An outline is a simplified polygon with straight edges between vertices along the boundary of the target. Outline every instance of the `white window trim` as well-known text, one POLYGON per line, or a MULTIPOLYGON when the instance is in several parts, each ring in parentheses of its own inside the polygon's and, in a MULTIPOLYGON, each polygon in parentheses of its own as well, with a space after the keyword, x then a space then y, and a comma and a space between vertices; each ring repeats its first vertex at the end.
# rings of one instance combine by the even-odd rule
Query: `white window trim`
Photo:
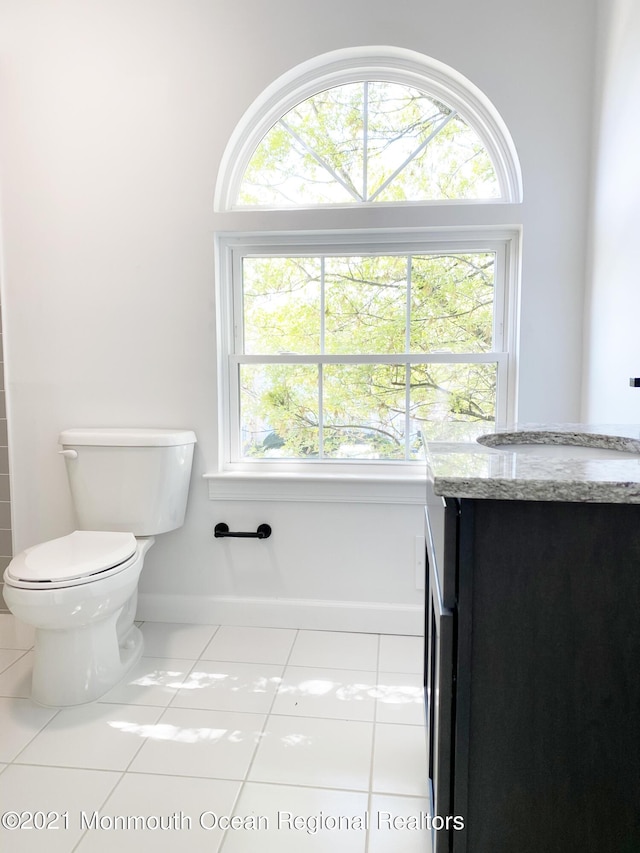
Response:
MULTIPOLYGON (((441 100, 456 111, 478 134, 488 151, 495 169, 501 193, 500 197, 483 200, 442 200, 413 202, 413 204, 429 205, 519 203, 523 197, 522 177, 516 149, 507 127, 496 108, 483 92, 461 74, 443 63, 414 51, 388 46, 376 46, 337 50, 314 58, 288 71, 265 89, 244 114, 231 136, 222 158, 214 198, 214 211, 270 209, 257 207, 246 208, 236 205, 240 184, 250 159, 262 138, 281 117, 299 103, 323 90, 348 83, 378 79, 414 87, 441 100)), ((397 207, 397 203, 374 202, 358 204, 358 208, 390 206, 397 207)), ((329 205, 333 208, 345 205, 329 205)))
MULTIPOLYGON (((239 361, 234 355, 234 310, 237 317, 240 259, 247 254, 310 254, 328 252, 394 254, 446 251, 496 251, 498 258, 494 315, 495 350, 488 354, 466 355, 433 352, 417 359, 428 361, 489 361, 498 363, 499 376, 496 415, 499 424, 512 420, 515 412, 519 253, 520 233, 518 228, 500 228, 470 229, 462 233, 461 229, 417 229, 329 231, 293 234, 288 232, 221 233, 216 236, 216 294, 218 326, 219 471, 204 475, 209 483, 210 498, 217 500, 293 500, 416 503, 424 497, 425 463, 416 462, 319 460, 280 460, 232 461, 232 451, 237 424, 233 414, 238 405, 235 383, 231 383, 231 368, 239 361)), ((407 357, 400 354, 383 359, 405 362, 407 357)), ((290 360, 300 362, 305 357, 291 356, 290 360)), ((308 360, 316 362, 317 356, 309 356, 308 360)))
POLYGON ((339 470, 304 472, 285 470, 288 466, 280 464, 278 471, 272 470, 260 473, 223 471, 205 474, 210 499, 222 501, 285 501, 324 503, 371 503, 424 505, 426 497, 426 464, 412 466, 413 470, 398 474, 370 473, 363 472, 351 473, 343 469, 339 470))
POLYGON ((283 74, 262 92, 244 114, 230 138, 221 161, 214 197, 216 220, 216 278, 218 361, 218 467, 206 475, 211 500, 250 500, 408 503, 423 504, 426 472, 424 463, 321 461, 264 460, 234 463, 230 462, 230 430, 231 396, 227 353, 233 352, 233 294, 230 286, 233 254, 250 245, 254 251, 271 248, 279 241, 291 249, 318 251, 323 242, 354 252, 363 251, 363 239, 369 238, 374 251, 412 251, 412 244, 445 243, 448 249, 478 243, 476 250, 498 241, 504 244, 505 289, 502 305, 496 303, 495 317, 505 331, 497 407, 499 419, 513 420, 517 405, 517 371, 521 226, 516 208, 505 208, 505 204, 518 205, 523 199, 522 175, 515 144, 496 107, 483 92, 455 69, 417 52, 389 46, 367 46, 334 51, 309 60, 283 74), (283 208, 239 207, 234 203, 247 165, 262 137, 289 109, 322 90, 347 83, 382 79, 422 90, 454 108, 479 135, 491 157, 501 190, 501 198, 410 201, 400 204, 386 202, 283 208), (383 222, 385 230, 365 227, 383 222), (339 224, 349 230, 335 231, 339 224))

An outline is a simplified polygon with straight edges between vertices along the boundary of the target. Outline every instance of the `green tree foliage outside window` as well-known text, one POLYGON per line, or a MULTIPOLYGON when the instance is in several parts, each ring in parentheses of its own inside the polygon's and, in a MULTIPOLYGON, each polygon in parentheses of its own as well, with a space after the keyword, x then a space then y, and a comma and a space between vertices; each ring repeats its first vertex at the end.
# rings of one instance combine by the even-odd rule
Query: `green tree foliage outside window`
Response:
MULTIPOLYGON (((481 247, 472 252, 346 255, 335 252, 299 257, 285 250, 281 256, 245 256, 242 264, 240 338, 236 338, 239 402, 241 458, 346 459, 412 460, 421 454, 420 436, 444 421, 494 421, 496 412, 497 366, 493 352, 496 254, 481 247)), ((411 86, 375 80, 349 83, 321 91, 290 109, 268 131, 248 161, 236 202, 239 207, 292 207, 320 205, 490 200, 500 198, 500 188, 490 156, 477 133, 459 113, 439 100, 411 86)))
POLYGON ((420 455, 420 432, 428 434, 431 424, 448 420, 493 421, 495 417, 496 367, 494 361, 476 362, 419 361, 419 357, 439 352, 460 355, 492 353, 493 333, 495 254, 488 252, 400 256, 276 257, 244 258, 243 272, 244 353, 253 356, 287 356, 287 362, 240 365, 242 450, 244 457, 405 459, 420 455), (317 357, 317 363, 296 363, 295 356, 317 357))
POLYGON ((496 174, 485 147, 477 134, 457 112, 419 90, 392 82, 372 82, 348 84, 328 89, 309 98, 289 111, 268 131, 251 158, 241 184, 238 200, 240 206, 285 206, 377 202, 395 203, 407 201, 498 198, 500 194, 496 174))

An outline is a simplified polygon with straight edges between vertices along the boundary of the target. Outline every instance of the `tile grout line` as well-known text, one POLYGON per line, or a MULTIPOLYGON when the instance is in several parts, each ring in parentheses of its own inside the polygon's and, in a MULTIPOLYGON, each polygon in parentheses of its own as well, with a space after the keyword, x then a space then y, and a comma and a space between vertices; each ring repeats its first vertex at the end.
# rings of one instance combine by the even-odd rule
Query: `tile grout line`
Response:
MULTIPOLYGON (((30 746, 34 739, 44 731, 53 721, 59 714, 62 708, 58 708, 47 722, 36 732, 32 736, 29 740, 18 752, 8 764, 12 765, 16 763, 22 753, 30 746)), ((45 708, 49 706, 40 705, 31 699, 26 699, 23 697, 2 697, 5 698, 16 699, 29 702, 38 708, 45 708)), ((49 766, 47 765, 36 765, 39 766, 49 766)))
MULTIPOLYGON (((103 809, 109 799, 114 793, 126 774, 126 770, 120 772, 120 776, 114 784, 110 791, 104 797, 97 810, 99 813, 103 809)), ((90 828, 86 828, 72 849, 71 853, 77 850, 88 833, 90 828)), ((97 772, 103 773, 106 771, 102 770, 97 772)))
MULTIPOLYGON (((368 818, 365 839, 364 853, 368 853, 371 839, 371 828, 370 824, 372 813, 372 805, 373 785, 374 763, 378 709, 378 699, 377 694, 374 703, 374 709, 372 733, 370 761, 369 776, 369 789, 367 793, 367 814, 368 818)), ((376 693, 379 686, 380 678, 381 638, 381 637, 378 633, 377 644, 376 673, 376 693)))
POLYGON ((25 649, 27 650, 19 649, 7 649, 1 648, 0 651, 6 651, 21 652, 17 658, 6 666, 0 671, 0 676, 7 672, 7 670, 12 667, 25 657, 32 649, 25 649))
MULTIPOLYGON (((270 718, 272 710, 278 694, 278 690, 276 690, 273 697, 268 711, 265 715, 263 727, 258 738, 250 760, 240 785, 236 799, 233 806, 234 810, 239 802, 246 785, 250 780, 248 778, 252 768, 260 745, 270 718)), ((282 666, 281 683, 284 673, 292 654, 300 632, 299 629, 295 629, 295 634, 285 662, 282 666)), ((230 831, 228 827, 224 831, 217 853, 224 853, 224 846, 230 831)))
MULTIPOLYGON (((281 689, 287 669, 300 665, 291 664, 296 644, 300 637, 302 630, 296 629, 284 662, 277 665, 280 670, 280 686, 276 688, 268 707, 268 711, 263 711, 264 721, 242 779, 229 779, 225 776, 206 776, 197 778, 226 781, 238 787, 233 800, 232 811, 236 808, 250 781, 249 777, 256 760, 260 745, 266 734, 271 719, 280 716, 274 713, 275 704, 281 694, 281 689)), ((178 687, 173 689, 173 695, 166 704, 157 706, 145 704, 139 706, 137 702, 102 702, 96 699, 96 704, 101 704, 106 708, 115 705, 146 708, 149 712, 153 707, 156 712, 154 726, 161 722, 168 710, 190 710, 173 704, 180 692, 181 688, 193 673, 196 666, 211 663, 241 663, 259 667, 264 661, 236 660, 227 662, 218 658, 212 661, 202 657, 206 649, 220 630, 221 626, 215 626, 212 634, 197 658, 186 657, 177 659, 185 662, 185 673, 178 687)), ((140 776, 176 778, 185 778, 182 774, 131 770, 132 765, 149 738, 144 736, 123 770, 110 770, 116 778, 107 794, 105 795, 99 808, 103 808, 108 800, 113 796, 126 776, 140 776)), ((376 690, 371 723, 372 727, 370 743, 368 787, 366 794, 367 807, 370 817, 374 795, 385 795, 384 791, 374 792, 374 762, 377 731, 381 723, 378 713, 380 709, 378 691, 376 690)), ((375 674, 377 689, 381 683, 381 666, 383 666, 383 636, 378 634, 376 638, 376 656, 375 669, 361 669, 361 671, 375 674)), ((337 793, 352 794, 358 792, 348 788, 343 789, 327 785, 317 785, 312 782, 295 786, 313 791, 318 789, 337 793)), ((13 765, 41 732, 45 730, 62 709, 54 709, 54 714, 6 766, 13 765)), ((367 853, 374 843, 372 828, 368 827, 365 835, 363 853, 367 853)), ((25 766, 43 769, 53 767, 69 770, 80 770, 84 768, 56 765, 27 764, 18 766, 25 766)), ((221 835, 215 851, 221 852, 229 843, 227 839, 229 832, 228 828, 221 835)), ((290 786, 291 782, 270 780, 262 783, 275 789, 290 786)), ((413 800, 419 795, 389 791, 388 795, 402 799, 413 800)), ((404 675, 388 664, 392 661, 387 658, 384 673, 404 675)), ((8 668, 18 664, 31 649, 14 649, 22 653, 8 668)), ((334 669, 338 671, 346 667, 309 666, 304 664, 304 669, 334 669)), ((78 850, 86 836, 85 830, 73 847, 74 852, 78 850)), ((296 715, 303 719, 314 719, 318 716, 314 714, 296 715)), ((395 723, 396 725, 415 727, 416 723, 409 722, 395 723)), ((256 715, 253 711, 234 710, 233 713, 249 713, 256 715)), ((145 657, 167 657, 166 654, 145 655, 145 657)), ((95 772, 97 768, 89 767, 84 769, 95 772)), ((8 699, 21 698, 25 697, 9 696, 8 699)))
MULTIPOLYGON (((198 663, 202 659, 201 655, 212 641, 218 632, 221 626, 217 625, 211 636, 204 646, 199 656, 195 658, 182 658, 176 657, 172 659, 179 660, 192 661, 191 665, 186 672, 184 677, 178 687, 174 689, 174 695, 170 698, 168 703, 163 708, 163 713, 170 708, 176 709, 180 706, 174 706, 173 703, 177 697, 180 689, 188 679, 191 674, 198 663)), ((150 655, 147 657, 155 657, 150 655)), ((165 659, 168 659, 165 654, 165 659)))
MULTIPOLYGON (((168 704, 163 706, 136 706, 139 707, 145 707, 149 708, 156 707, 159 711, 158 715, 153 725, 156 726, 160 723, 164 715, 171 706, 171 704, 178 694, 178 690, 175 688, 174 696, 170 699, 168 704)), ((138 748, 131 757, 122 774, 127 773, 141 750, 147 742, 147 737, 141 739, 141 742, 138 748)), ((191 673, 198 662, 199 658, 194 659, 188 658, 175 658, 182 660, 193 660, 192 664, 181 683, 180 687, 191 673)), ((205 644, 202 650, 204 651, 219 629, 220 626, 216 626, 215 630, 209 639, 205 644)), ((136 703, 101 703, 105 705, 110 704, 129 704, 133 705, 136 703)))
MULTIPOLYGON (((126 766, 121 772, 120 776, 103 800, 99 810, 102 809, 111 796, 115 793, 120 784, 127 775, 132 764, 139 753, 147 742, 147 737, 141 739, 140 745, 134 752, 126 766)), ((158 715, 153 724, 155 726, 159 724, 169 705, 165 706, 160 706, 158 715)), ((73 848, 73 852, 78 849, 89 830, 87 828, 73 848)), ((135 704, 133 703, 100 703, 98 699, 95 704, 101 704, 108 706, 111 704, 135 704)), ((208 645, 216 634, 219 627, 218 625, 204 648, 208 645)), ((186 676, 191 672, 199 659, 195 659, 186 676)), ((193 660, 190 658, 175 658, 183 660, 193 660)), ((136 706, 150 708, 157 706, 136 706)), ((176 689, 175 695, 178 694, 176 689)), ((143 622, 140 627, 145 623, 143 622)))

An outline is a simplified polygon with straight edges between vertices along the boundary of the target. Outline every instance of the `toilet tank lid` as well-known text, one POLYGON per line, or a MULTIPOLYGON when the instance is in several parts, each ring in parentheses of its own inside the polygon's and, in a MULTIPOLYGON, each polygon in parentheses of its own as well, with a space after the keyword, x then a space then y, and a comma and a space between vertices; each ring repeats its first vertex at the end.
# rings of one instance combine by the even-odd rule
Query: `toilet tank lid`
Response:
POLYGON ((194 432, 190 430, 151 428, 74 428, 61 431, 58 442, 63 445, 120 446, 146 446, 151 447, 195 444, 197 440, 194 432))

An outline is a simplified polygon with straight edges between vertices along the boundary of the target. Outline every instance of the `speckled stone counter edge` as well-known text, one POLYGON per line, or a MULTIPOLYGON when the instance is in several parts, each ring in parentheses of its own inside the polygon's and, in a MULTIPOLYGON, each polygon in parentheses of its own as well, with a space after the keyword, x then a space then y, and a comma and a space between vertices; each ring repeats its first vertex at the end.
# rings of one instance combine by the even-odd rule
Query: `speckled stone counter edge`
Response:
POLYGON ((600 503, 640 503, 640 458, 632 454, 640 453, 640 425, 620 425, 554 424, 547 427, 540 425, 498 429, 495 433, 480 437, 480 445, 476 443, 477 425, 470 440, 445 443, 427 442, 427 470, 435 495, 482 499, 554 501, 600 503), (492 449, 492 445, 535 444, 580 445, 623 451, 620 460, 582 460, 537 456, 492 449))

